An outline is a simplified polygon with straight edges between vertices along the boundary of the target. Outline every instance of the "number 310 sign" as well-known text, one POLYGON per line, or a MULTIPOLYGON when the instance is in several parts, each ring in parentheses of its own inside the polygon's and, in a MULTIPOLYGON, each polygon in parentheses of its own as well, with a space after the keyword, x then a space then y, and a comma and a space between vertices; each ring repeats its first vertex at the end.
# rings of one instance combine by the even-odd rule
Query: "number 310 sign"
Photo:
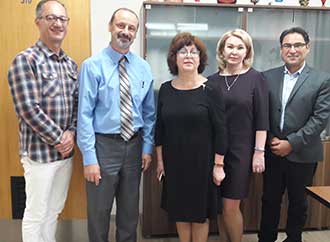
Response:
POLYGON ((20 0, 20 3, 23 4, 31 4, 32 2, 32 0, 20 0))

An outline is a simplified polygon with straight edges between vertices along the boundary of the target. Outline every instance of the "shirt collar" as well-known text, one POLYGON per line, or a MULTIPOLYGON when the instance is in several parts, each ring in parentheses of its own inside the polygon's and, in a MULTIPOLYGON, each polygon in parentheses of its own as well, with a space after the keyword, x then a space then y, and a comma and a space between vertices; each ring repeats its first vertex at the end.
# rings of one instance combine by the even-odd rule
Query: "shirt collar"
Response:
POLYGON ((124 56, 125 56, 128 63, 130 63, 132 61, 133 55, 130 51, 125 54, 124 55, 118 52, 112 48, 111 44, 109 44, 108 48, 106 49, 108 50, 106 50, 110 57, 113 61, 114 63, 118 63, 123 57, 124 56))
POLYGON ((303 65, 299 70, 294 73, 290 73, 286 66, 284 64, 284 74, 287 74, 293 76, 299 76, 302 72, 306 64, 305 60, 303 64, 303 65))
POLYGON ((45 53, 45 54, 48 58, 52 58, 53 56, 58 58, 59 60, 64 59, 66 60, 68 58, 64 51, 61 49, 59 54, 56 53, 51 50, 40 40, 35 44, 41 49, 41 51, 45 53))

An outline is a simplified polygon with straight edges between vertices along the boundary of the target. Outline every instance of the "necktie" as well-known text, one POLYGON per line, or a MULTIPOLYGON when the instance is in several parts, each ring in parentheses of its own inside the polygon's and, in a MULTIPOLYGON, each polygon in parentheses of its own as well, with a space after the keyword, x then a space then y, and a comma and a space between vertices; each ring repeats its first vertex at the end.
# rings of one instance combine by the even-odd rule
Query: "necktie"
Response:
POLYGON ((127 73, 125 65, 126 60, 124 56, 119 62, 119 68, 120 90, 120 106, 121 128, 121 137, 126 141, 128 141, 134 134, 133 120, 132 107, 132 99, 130 91, 130 84, 127 73))

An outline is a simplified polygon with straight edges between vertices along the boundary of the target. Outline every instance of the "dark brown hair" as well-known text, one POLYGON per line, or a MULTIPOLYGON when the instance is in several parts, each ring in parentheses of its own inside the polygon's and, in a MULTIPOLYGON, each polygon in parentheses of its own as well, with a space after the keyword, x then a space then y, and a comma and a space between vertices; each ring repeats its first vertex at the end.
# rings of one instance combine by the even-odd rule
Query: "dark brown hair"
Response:
POLYGON ((205 45, 202 41, 202 40, 188 32, 184 32, 177 34, 172 40, 169 49, 167 59, 168 66, 171 74, 176 75, 178 74, 177 59, 176 59, 178 51, 185 46, 188 46, 195 45, 196 47, 200 52, 200 64, 198 67, 198 73, 202 73, 204 71, 205 67, 207 64, 207 50, 205 45))

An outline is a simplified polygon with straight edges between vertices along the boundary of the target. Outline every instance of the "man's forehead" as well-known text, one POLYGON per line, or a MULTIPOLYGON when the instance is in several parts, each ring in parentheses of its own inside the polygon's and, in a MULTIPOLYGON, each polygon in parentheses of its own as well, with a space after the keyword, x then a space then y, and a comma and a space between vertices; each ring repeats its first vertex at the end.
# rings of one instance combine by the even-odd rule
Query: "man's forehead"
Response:
POLYGON ((138 22, 137 16, 133 13, 127 10, 120 10, 115 14, 114 19, 114 21, 118 22, 119 21, 126 21, 133 22, 137 24, 138 22))
POLYGON ((299 39, 304 40, 304 37, 299 33, 290 33, 286 35, 283 40, 295 39, 299 39))
POLYGON ((59 3, 55 1, 49 1, 44 4, 42 8, 42 12, 57 13, 65 13, 66 15, 66 10, 63 5, 62 5, 59 3))

